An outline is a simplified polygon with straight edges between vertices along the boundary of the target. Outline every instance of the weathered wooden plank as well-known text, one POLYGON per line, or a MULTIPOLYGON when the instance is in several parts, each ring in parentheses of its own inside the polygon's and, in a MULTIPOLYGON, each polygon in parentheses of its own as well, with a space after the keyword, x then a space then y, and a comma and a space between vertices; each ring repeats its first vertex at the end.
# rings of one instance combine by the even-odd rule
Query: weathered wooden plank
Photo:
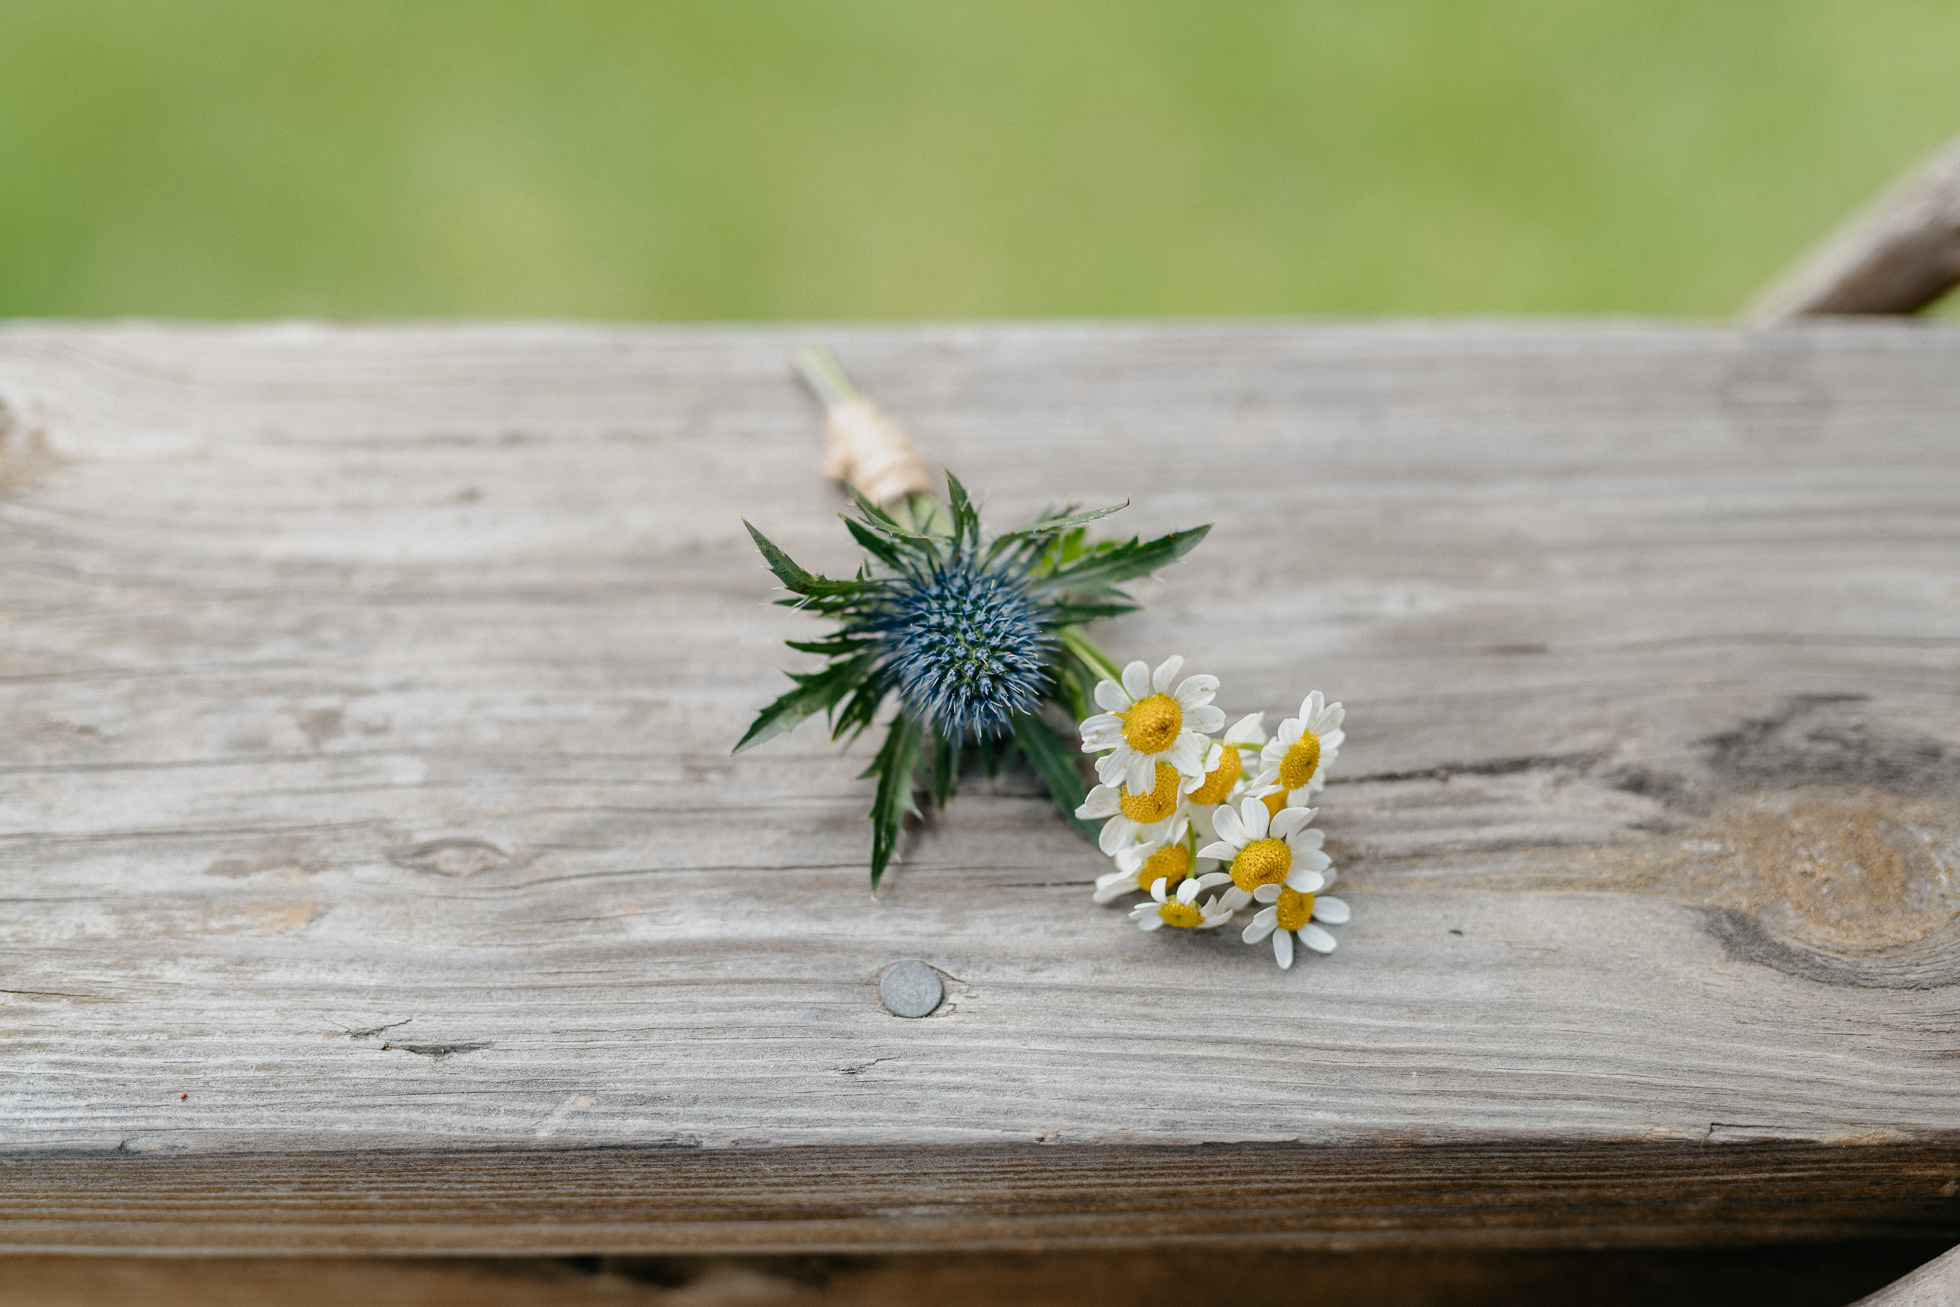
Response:
POLYGON ((1788 269, 1763 293, 1751 314, 1760 321, 1771 321, 1818 314, 1908 314, 1934 304, 1960 283, 1960 138, 1955 138, 1899 180, 1788 269))
POLYGON ((1633 326, 1010 327, 822 331, 854 376, 1009 518, 1057 498, 1136 499, 1135 530, 1217 519, 1215 536, 1107 638, 1122 657, 1181 652, 1222 678, 1227 709, 1286 708, 1313 684, 1350 704, 1350 737, 1324 816, 1355 916, 1336 955, 1284 973, 1235 938, 1155 940, 1087 900, 1099 864, 1021 779, 975 784, 868 900, 860 764, 803 733, 732 760, 726 749, 778 685, 779 640, 802 625, 776 608, 737 519, 744 512, 813 564, 845 565, 813 413, 783 359, 805 332, 750 330, 15 327, 0 333, 0 390, 16 414, 0 516, 0 1021, 4 1245, 622 1249, 942 1246, 1162 1239, 1177 1210, 1229 1227, 1262 1156, 1287 1194, 1257 1217, 1261 1239, 1362 1239, 1339 1213, 1370 1207, 1327 1177, 1383 1190, 1380 1237, 1566 1241, 1960 1232, 1960 818, 1958 336, 1874 323, 1750 334, 1633 326), (895 1021, 876 1002, 878 973, 904 956, 939 967, 950 998, 930 1020, 895 1021), (1517 1220, 1436 1215, 1510 1182, 1551 1195, 1517 1220), (577 1201, 596 1187, 620 1198, 622 1220, 577 1201))
POLYGON ((1853 1307, 1960 1307, 1960 1247, 1950 1251, 1886 1288, 1859 1300, 1853 1307))

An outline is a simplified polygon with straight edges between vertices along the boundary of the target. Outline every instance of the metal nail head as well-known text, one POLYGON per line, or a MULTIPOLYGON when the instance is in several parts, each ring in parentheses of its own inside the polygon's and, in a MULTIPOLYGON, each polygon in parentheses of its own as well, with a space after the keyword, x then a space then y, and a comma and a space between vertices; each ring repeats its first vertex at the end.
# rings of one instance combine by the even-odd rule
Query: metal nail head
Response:
POLYGON ((879 991, 882 1002, 890 1013, 900 1018, 922 1018, 931 1014, 943 1002, 944 990, 939 975, 930 967, 920 961, 903 961, 889 968, 880 981, 879 991))

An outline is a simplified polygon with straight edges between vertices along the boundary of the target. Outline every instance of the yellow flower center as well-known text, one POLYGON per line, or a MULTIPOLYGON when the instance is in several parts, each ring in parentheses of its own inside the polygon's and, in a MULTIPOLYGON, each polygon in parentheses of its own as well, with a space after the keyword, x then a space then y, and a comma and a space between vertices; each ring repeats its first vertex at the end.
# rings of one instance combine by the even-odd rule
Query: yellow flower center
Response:
POLYGON ((1194 903, 1169 902, 1159 906, 1159 916, 1167 925, 1186 928, 1193 928, 1202 924, 1203 918, 1200 908, 1194 903))
POLYGON ((1283 839, 1265 838, 1248 843, 1234 860, 1231 869, 1232 882, 1241 890, 1250 892, 1262 885, 1280 883, 1286 878, 1292 866, 1292 852, 1283 839))
POLYGON ((1154 790, 1148 794, 1136 794, 1125 790, 1120 796, 1120 807, 1123 815, 1140 824, 1152 824, 1169 816, 1176 809, 1180 779, 1179 774, 1170 764, 1160 763, 1156 765, 1156 782, 1154 790))
POLYGON ((1306 786, 1316 774, 1320 762, 1321 748, 1319 737, 1308 730, 1288 749, 1281 762, 1279 770, 1279 782, 1283 788, 1289 791, 1306 786))
POLYGON ((1315 896, 1311 893, 1300 893, 1283 888, 1277 903, 1278 928, 1289 931, 1297 930, 1311 919, 1315 896))
POLYGON ((1182 711, 1176 700, 1165 694, 1155 694, 1138 701, 1126 714, 1117 714, 1124 719, 1123 738, 1130 747, 1144 754, 1162 753, 1175 743, 1182 728, 1182 711))
POLYGON ((1138 887, 1147 891, 1159 878, 1167 881, 1167 891, 1172 890, 1188 875, 1192 861, 1190 851, 1186 844, 1180 843, 1162 849, 1151 855, 1137 875, 1138 887))
POLYGON ((1191 796, 1193 803, 1208 806, 1215 805, 1224 801, 1231 788, 1243 773, 1244 764, 1238 749, 1228 746, 1223 751, 1217 767, 1207 773, 1204 782, 1191 796))
POLYGON ((1289 792, 1284 789, 1280 789, 1264 796, 1261 801, 1266 807, 1270 816, 1275 816, 1288 805, 1289 792))

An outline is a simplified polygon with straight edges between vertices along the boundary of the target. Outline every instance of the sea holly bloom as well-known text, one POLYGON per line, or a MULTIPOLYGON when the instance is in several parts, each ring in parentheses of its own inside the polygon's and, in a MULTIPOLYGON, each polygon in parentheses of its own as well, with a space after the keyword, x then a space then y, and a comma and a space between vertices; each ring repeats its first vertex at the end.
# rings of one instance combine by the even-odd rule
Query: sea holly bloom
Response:
POLYGON ((1165 879, 1159 879, 1151 885, 1151 900, 1135 905, 1130 916, 1144 932, 1152 932, 1168 926, 1186 929, 1208 929, 1223 926, 1229 922, 1233 910, 1222 906, 1220 899, 1215 897, 1201 904, 1197 902, 1198 895, 1206 889, 1228 882, 1230 878, 1220 871, 1186 878, 1172 894, 1165 879))
POLYGON ((1157 763, 1154 786, 1148 792, 1129 792, 1104 783, 1093 787, 1074 814, 1077 819, 1088 821, 1106 819, 1097 842, 1100 849, 1112 857, 1136 842, 1164 839, 1172 822, 1185 812, 1185 794, 1198 784, 1198 778, 1182 775, 1167 763, 1157 763))
POLYGON ((1346 736, 1341 728, 1345 711, 1342 703, 1326 703, 1321 692, 1315 689, 1302 701, 1298 717, 1285 719, 1261 752, 1262 772, 1258 785, 1275 784, 1288 796, 1283 806, 1302 806, 1325 785, 1325 770, 1333 763, 1346 736))
POLYGON ((1345 901, 1330 895, 1296 891, 1281 885, 1267 884, 1254 891, 1254 898, 1265 905, 1242 932, 1242 939, 1249 944, 1255 944, 1271 935, 1276 960, 1282 969, 1290 968, 1295 957, 1294 941, 1323 955, 1336 949, 1336 939, 1320 923, 1334 925, 1345 924, 1350 918, 1350 910, 1345 901))
POLYGON ((1095 700, 1105 711, 1081 722, 1082 751, 1103 754, 1095 764, 1101 783, 1137 794, 1152 788, 1157 765, 1167 764, 1183 775, 1202 781, 1210 734, 1225 725, 1224 712, 1211 704, 1219 684, 1214 676, 1193 675, 1172 687, 1185 660, 1175 655, 1160 664, 1153 674, 1140 659, 1123 668, 1121 681, 1104 680, 1095 685, 1095 700))
POLYGON ((1219 839, 1199 850, 1199 856, 1216 858, 1229 864, 1230 878, 1236 890, 1250 898, 1264 885, 1282 885, 1302 894, 1321 890, 1330 861, 1322 850, 1323 834, 1310 825, 1316 809, 1286 808, 1271 816, 1260 798, 1243 798, 1237 810, 1225 804, 1214 810, 1212 820, 1219 839))
MULTIPOLYGON (((886 738, 864 775, 875 778, 871 872, 874 889, 895 851, 900 830, 923 792, 936 807, 950 799, 967 758, 976 755, 988 768, 1017 753, 1031 765, 1064 815, 1082 805, 1086 788, 1076 758, 1046 714, 1057 710, 1073 721, 1089 715, 1098 677, 1129 678, 1081 630, 1086 623, 1138 608, 1120 586, 1177 561, 1208 533, 1204 527, 1144 540, 1090 542, 1086 525, 1124 507, 1047 513, 1022 528, 983 538, 978 510, 958 479, 949 474, 944 504, 923 493, 886 508, 853 493, 858 515, 845 525, 867 556, 855 575, 838 579, 808 572, 751 525, 748 529, 770 569, 791 594, 780 602, 832 620, 836 627, 822 640, 789 642, 791 648, 827 659, 820 671, 790 674, 796 686, 762 711, 735 748, 739 751, 783 733, 813 714, 828 713, 833 738, 849 740, 881 722, 886 738)), ((1175 695, 1162 696, 1178 716, 1169 745, 1140 760, 1132 786, 1155 806, 1155 760, 1162 754, 1196 778, 1207 741, 1183 727, 1187 716, 1209 730, 1207 678, 1188 678, 1175 695)), ((1144 713, 1136 734, 1155 739, 1167 714, 1160 703, 1144 713)))

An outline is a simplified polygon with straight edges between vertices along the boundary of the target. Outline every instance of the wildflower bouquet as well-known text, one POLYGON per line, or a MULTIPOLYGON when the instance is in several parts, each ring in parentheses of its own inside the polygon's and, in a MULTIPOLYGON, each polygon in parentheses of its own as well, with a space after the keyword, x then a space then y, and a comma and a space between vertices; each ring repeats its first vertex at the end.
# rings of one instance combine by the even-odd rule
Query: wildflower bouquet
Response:
POLYGON ((1291 967, 1295 943, 1324 954, 1336 946, 1324 926, 1348 921, 1347 904, 1322 892, 1335 877, 1310 805, 1344 739, 1342 706, 1313 691, 1269 739, 1257 712, 1227 728, 1212 675, 1181 676, 1183 658, 1118 667, 1082 628, 1140 607, 1121 587, 1180 559, 1206 536, 1208 525, 1144 539, 1090 541, 1089 525, 1127 506, 1050 512, 991 539, 966 488, 949 471, 943 505, 903 430, 857 392, 827 352, 810 348, 792 361, 827 408, 828 470, 849 488, 857 512, 844 525, 867 556, 852 577, 832 578, 809 572, 745 520, 765 563, 790 594, 777 602, 832 620, 827 637, 788 645, 827 660, 820 670, 790 674, 795 687, 762 710, 736 747, 738 753, 825 712, 834 739, 850 741, 883 721, 884 741, 864 775, 876 779, 870 871, 874 893, 921 793, 936 808, 947 804, 969 756, 993 770, 1010 755, 1026 758, 1063 814, 1116 865, 1096 881, 1096 903, 1142 894, 1130 915, 1144 931, 1217 929, 1254 902, 1260 906, 1242 935, 1249 944, 1270 938, 1279 966, 1291 967), (1079 768, 1084 754, 1097 755, 1092 789, 1079 768), (1080 753, 1063 739, 1070 724, 1080 737, 1080 753))

